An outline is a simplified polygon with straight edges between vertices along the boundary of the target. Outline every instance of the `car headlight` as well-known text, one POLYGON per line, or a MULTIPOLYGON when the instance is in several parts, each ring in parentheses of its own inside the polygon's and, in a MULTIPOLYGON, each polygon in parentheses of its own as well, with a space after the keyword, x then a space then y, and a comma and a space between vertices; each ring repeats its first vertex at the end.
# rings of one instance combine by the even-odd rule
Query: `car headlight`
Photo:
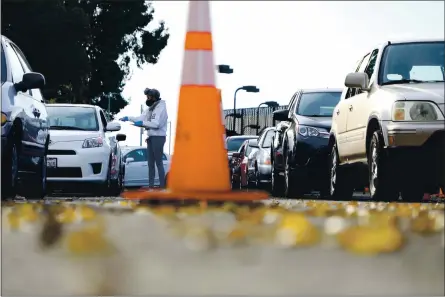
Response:
POLYGON ((298 126, 298 132, 301 136, 306 137, 316 137, 329 138, 329 131, 326 131, 328 130, 322 128, 318 128, 307 126, 298 126))
POLYGON ((93 148, 102 147, 103 145, 103 138, 101 137, 95 137, 97 138, 93 138, 85 139, 85 140, 82 146, 82 148, 93 148))
POLYGON ((7 116, 6 114, 2 112, 1 115, 1 125, 3 126, 8 120, 7 116))
POLYGON ((392 121, 433 121, 442 120, 445 119, 437 105, 431 102, 423 101, 398 101, 393 104, 392 121))

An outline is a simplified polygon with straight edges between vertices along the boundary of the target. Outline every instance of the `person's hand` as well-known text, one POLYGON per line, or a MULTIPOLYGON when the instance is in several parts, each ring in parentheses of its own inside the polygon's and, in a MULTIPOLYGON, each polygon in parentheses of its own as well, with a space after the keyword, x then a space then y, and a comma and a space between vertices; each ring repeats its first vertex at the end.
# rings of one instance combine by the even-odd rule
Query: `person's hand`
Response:
POLYGON ((135 120, 134 125, 139 127, 143 127, 143 121, 136 121, 135 120))
POLYGON ((118 120, 123 121, 125 122, 130 120, 129 119, 128 116, 125 116, 123 117, 118 120))

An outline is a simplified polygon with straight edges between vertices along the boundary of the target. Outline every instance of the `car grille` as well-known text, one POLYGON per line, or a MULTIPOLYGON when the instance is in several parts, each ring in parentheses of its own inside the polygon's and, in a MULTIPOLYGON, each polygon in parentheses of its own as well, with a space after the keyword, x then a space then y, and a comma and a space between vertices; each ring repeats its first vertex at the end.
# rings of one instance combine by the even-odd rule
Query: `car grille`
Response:
POLYGON ((47 168, 47 176, 50 177, 73 178, 77 178, 82 177, 82 172, 80 167, 60 167, 58 168, 47 168))
POLYGON ((48 150, 48 155, 76 155, 76 152, 73 150, 48 150))

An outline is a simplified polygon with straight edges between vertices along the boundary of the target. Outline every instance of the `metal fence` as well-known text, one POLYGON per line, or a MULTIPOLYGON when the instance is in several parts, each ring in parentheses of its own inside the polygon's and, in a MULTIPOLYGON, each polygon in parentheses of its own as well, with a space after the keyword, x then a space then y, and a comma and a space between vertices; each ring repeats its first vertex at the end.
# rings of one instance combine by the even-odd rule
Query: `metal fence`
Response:
POLYGON ((233 125, 234 118, 232 115, 234 110, 230 109, 224 110, 225 124, 227 132, 231 132, 234 134, 243 135, 256 135, 257 130, 253 128, 249 127, 249 125, 257 125, 257 113, 258 115, 258 123, 259 127, 258 131, 261 132, 263 128, 269 127, 274 125, 273 121, 272 116, 273 111, 285 109, 287 108, 287 104, 286 106, 280 106, 276 108, 263 107, 257 108, 245 108, 236 110, 236 114, 242 115, 241 117, 236 119, 236 125, 234 130, 233 125))

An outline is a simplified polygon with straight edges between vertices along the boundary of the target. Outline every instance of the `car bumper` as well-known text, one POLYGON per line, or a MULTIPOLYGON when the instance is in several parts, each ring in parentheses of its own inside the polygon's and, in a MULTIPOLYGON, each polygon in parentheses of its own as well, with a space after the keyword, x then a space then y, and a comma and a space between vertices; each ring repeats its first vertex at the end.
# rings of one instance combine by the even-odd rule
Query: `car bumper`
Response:
POLYGON ((329 154, 328 146, 329 142, 327 138, 315 137, 309 137, 307 138, 297 138, 297 141, 295 149, 295 174, 297 178, 302 178, 306 180, 310 183, 314 180, 314 185, 310 186, 313 188, 317 185, 317 181, 325 178, 327 173, 327 169, 329 154))
POLYGON ((425 123, 419 122, 401 122, 383 121, 382 124, 383 132, 385 139, 385 143, 387 147, 418 147, 424 145, 433 134, 437 131, 444 130, 445 122, 443 121, 438 121, 425 123))
POLYGON ((258 164, 259 182, 264 183, 266 183, 271 181, 271 175, 272 169, 271 164, 258 164))
POLYGON ((61 182, 75 181, 90 182, 102 182, 106 180, 108 172, 110 153, 107 147, 70 150, 66 148, 59 148, 55 145, 49 148, 48 159, 53 158, 57 159, 57 168, 47 168, 48 174, 48 181, 52 182, 56 181, 61 182))
POLYGON ((435 131, 421 146, 388 147, 387 150, 389 161, 393 167, 397 169, 398 174, 405 175, 403 179, 409 181, 418 183, 429 184, 433 186, 445 186, 445 130, 435 131))

